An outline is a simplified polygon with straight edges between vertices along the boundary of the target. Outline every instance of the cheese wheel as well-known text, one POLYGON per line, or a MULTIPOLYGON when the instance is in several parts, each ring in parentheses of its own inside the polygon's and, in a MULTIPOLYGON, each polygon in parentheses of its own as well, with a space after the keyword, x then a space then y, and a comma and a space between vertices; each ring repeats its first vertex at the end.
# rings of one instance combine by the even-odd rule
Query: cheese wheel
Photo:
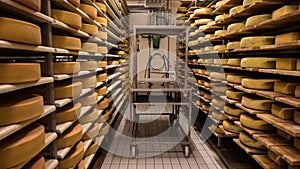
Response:
POLYGON ((238 23, 231 24, 227 27, 227 31, 230 32, 234 32, 239 31, 245 28, 245 24, 242 22, 238 23))
POLYGON ((211 85, 213 92, 214 92, 224 95, 227 89, 228 89, 226 85, 215 85, 213 86, 211 85))
POLYGON ((56 35, 52 37, 53 45, 54 48, 59 48, 71 50, 78 51, 82 50, 81 49, 81 40, 78 38, 71 37, 65 36, 58 36, 56 35))
POLYGON ((212 9, 210 8, 202 8, 204 7, 197 9, 194 11, 195 16, 204 15, 210 15, 212 13, 212 9))
POLYGON ((214 36, 216 37, 225 35, 227 32, 227 30, 219 30, 215 31, 215 32, 214 36))
POLYGON ((199 19, 195 21, 195 24, 198 26, 202 25, 206 25, 208 23, 212 21, 212 19, 199 19))
POLYGON ((226 90, 226 94, 227 98, 235 100, 241 100, 243 95, 246 93, 236 90, 226 90))
POLYGON ((271 109, 272 114, 282 119, 287 120, 292 120, 294 117, 294 113, 296 109, 285 105, 283 104, 273 104, 272 107, 272 111, 271 109))
POLYGON ((81 160, 77 165, 75 168, 76 169, 85 169, 85 164, 84 160, 81 160))
POLYGON ((106 98, 104 98, 98 105, 100 110, 103 110, 109 106, 109 102, 107 101, 110 101, 106 98))
POLYGON ((225 80, 226 79, 226 75, 223 71, 223 73, 215 72, 211 72, 210 75, 210 77, 214 79, 225 80))
POLYGON ((240 48, 253 47, 258 47, 268 45, 272 45, 276 42, 273 41, 275 41, 275 37, 273 36, 256 36, 254 37, 248 37, 242 38, 240 46, 242 47, 240 48))
POLYGON ((105 86, 101 87, 103 88, 96 89, 96 91, 98 94, 98 96, 104 96, 107 92, 107 87, 105 86))
POLYGON ((213 38, 214 38, 215 35, 213 34, 206 34, 205 37, 205 39, 209 40, 213 38))
POLYGON ((19 132, 9 137, 8 137, 0 142, 0 157, 1 159, 0 168, 9 168, 14 167, 23 163, 31 159, 35 156, 44 148, 45 144, 45 133, 43 125, 33 124, 28 127, 24 129, 22 129, 22 132, 19 132))
POLYGON ((75 165, 81 161, 84 155, 84 146, 83 142, 79 142, 76 146, 71 149, 71 150, 64 159, 59 161, 58 168, 59 169, 67 169, 75 167, 75 165))
POLYGON ((299 85, 300 85, 299 83, 292 83, 288 82, 276 81, 274 85, 274 91, 280 93, 289 95, 293 95, 295 92, 296 87, 299 85))
POLYGON ((274 101, 261 98, 257 97, 249 96, 243 96, 242 99, 242 105, 248 108, 256 110, 269 111, 271 110, 272 105, 274 102, 274 101))
POLYGON ((105 15, 107 13, 107 9, 105 4, 100 2, 95 2, 95 3, 101 10, 105 15))
POLYGON ((204 82, 204 86, 208 88, 212 87, 211 86, 210 82, 204 82))
POLYGON ((255 3, 258 2, 267 1, 265 0, 244 0, 243 2, 243 6, 246 7, 255 3))
POLYGON ((274 11, 273 11, 272 15, 272 19, 276 19, 280 17, 288 14, 294 11, 298 10, 299 6, 298 8, 298 5, 286 5, 282 7, 274 11))
POLYGON ((220 51, 219 52, 227 50, 227 45, 216 45, 215 47, 214 45, 214 50, 216 51, 220 51))
POLYGON ((239 5, 239 6, 232 7, 229 11, 229 16, 231 16, 240 12, 244 9, 244 6, 243 5, 239 5))
POLYGON ((105 113, 106 114, 101 115, 97 120, 98 123, 102 123, 106 122, 109 118, 110 114, 107 110, 105 113))
POLYGON ((228 120, 224 120, 222 124, 225 130, 226 130, 230 132, 236 133, 240 133, 242 130, 240 126, 236 125, 230 121, 228 120))
POLYGON ((300 71, 300 59, 297 59, 296 70, 299 71, 300 71))
POLYGON ((66 147, 70 147, 77 143, 77 142, 81 140, 82 135, 82 131, 83 129, 81 124, 78 123, 73 126, 69 127, 66 131, 57 138, 57 143, 56 141, 57 148, 58 150, 66 147))
POLYGON ((105 46, 99 46, 98 48, 98 52, 102 54, 107 54, 108 52, 108 48, 105 46))
POLYGON ((211 124, 210 128, 215 131, 212 131, 219 134, 221 134, 225 135, 224 131, 220 128, 215 125, 216 124, 211 124))
POLYGON ((98 115, 98 111, 95 107, 93 110, 93 111, 87 113, 82 116, 79 120, 80 123, 83 124, 90 123, 95 121, 96 118, 97 120, 98 115))
POLYGON ((62 22, 76 29, 80 29, 82 25, 82 17, 79 15, 75 13, 70 12, 62 10, 52 9, 51 12, 51 16, 52 18, 62 22))
POLYGON ((215 120, 222 121, 227 119, 227 117, 223 114, 222 113, 213 111, 212 114, 212 116, 215 120))
POLYGON ((240 42, 238 41, 236 42, 228 42, 227 45, 227 50, 239 49, 240 47, 240 42))
POLYGON ((92 92, 92 94, 85 97, 80 98, 78 101, 79 102, 83 105, 81 106, 91 106, 97 104, 98 98, 98 94, 94 92, 93 94, 92 92))
POLYGON ((80 114, 81 110, 81 104, 79 103, 75 104, 74 106, 74 104, 70 104, 66 106, 64 106, 64 107, 57 110, 55 115, 56 121, 57 124, 61 124, 62 123, 75 121, 77 118, 77 114, 80 114))
POLYGON ((119 62, 120 64, 127 63, 127 60, 125 59, 120 59, 119 62))
POLYGON ((292 139, 293 137, 287 133, 281 130, 277 129, 277 135, 279 135, 281 137, 286 139, 287 140, 292 141, 292 139))
POLYGON ((298 149, 299 151, 300 149, 300 138, 294 138, 294 147, 298 149))
POLYGON ((79 79, 77 80, 80 81, 82 83, 82 87, 83 89, 88 88, 95 88, 97 85, 97 80, 96 76, 90 76, 92 77, 88 77, 79 79))
POLYGON ((227 14, 222 14, 224 15, 219 15, 215 17, 215 22, 219 22, 224 21, 225 17, 226 18, 230 16, 227 14))
POLYGON ((266 131, 270 131, 274 129, 274 127, 270 124, 266 122, 263 120, 249 116, 246 114, 242 114, 240 117, 240 121, 242 125, 248 128, 256 130, 266 131))
POLYGON ((129 55, 124 51, 119 51, 118 50, 117 55, 122 56, 124 56, 129 55))
POLYGON ((237 116, 237 117, 241 115, 243 113, 245 113, 245 111, 241 109, 234 106, 235 107, 226 104, 224 107, 224 112, 229 115, 233 116, 237 116))
POLYGON ((83 135, 82 140, 84 141, 95 138, 98 134, 99 132, 99 125, 98 123, 94 123, 94 125, 83 135))
POLYGON ((212 26, 216 24, 216 22, 214 21, 210 21, 212 22, 207 23, 207 26, 212 26))
POLYGON ((220 99, 214 98, 213 97, 212 102, 213 106, 220 108, 223 108, 225 103, 225 101, 220 99))
POLYGON ((241 64, 241 59, 239 58, 232 58, 228 59, 228 65, 233 66, 240 66, 241 64))
POLYGON ((240 132, 239 139, 241 143, 249 147, 258 149, 265 150, 266 148, 260 143, 253 138, 249 135, 244 132, 240 132))
POLYGON ((106 68, 107 66, 107 61, 99 61, 98 63, 98 67, 101 68, 106 68))
POLYGON ((23 5, 35 10, 35 11, 40 12, 41 8, 41 0, 14 0, 16 1, 22 4, 23 4, 23 5))
POLYGON ((276 67, 276 59, 274 58, 256 58, 252 57, 254 58, 243 58, 241 61, 241 67, 248 68, 254 68, 273 69, 276 67))
POLYGON ((80 66, 82 71, 89 70, 94 70, 98 68, 98 63, 95 61, 87 61, 83 62, 79 62, 80 64, 80 66))
POLYGON ((82 52, 86 52, 97 53, 98 51, 98 47, 96 43, 91 43, 85 42, 87 43, 81 43, 81 50, 82 52))
POLYGON ((182 13, 186 13, 187 12, 187 8, 182 6, 180 7, 178 7, 177 10, 178 14, 179 12, 182 13))
POLYGON ((204 96, 206 99, 211 100, 212 98, 211 94, 205 93, 204 96))
POLYGON ((295 97, 300 98, 300 86, 297 86, 295 90, 295 97))
POLYGON ((242 81, 242 86, 246 88, 252 89, 265 90, 273 90, 274 88, 274 84, 276 80, 272 79, 257 79, 247 78, 243 78, 242 81))
POLYGON ((88 24, 82 24, 82 26, 80 30, 89 34, 90 35, 94 35, 98 33, 98 27, 94 25, 88 24))
POLYGON ((258 15, 252 16, 248 18, 245 25, 246 27, 250 27, 261 23, 267 20, 269 20, 273 17, 272 16, 271 14, 261 14, 263 15, 258 15))
POLYGON ((99 16, 95 18, 96 21, 103 26, 106 27, 108 23, 107 19, 105 17, 101 17, 99 16))
POLYGON ((15 83, 23 83, 37 81, 41 78, 41 68, 39 63, 0 63, 1 70, 0 73, 0 84, 15 83))
POLYGON ((295 123, 300 124, 300 111, 295 111, 294 114, 294 122, 297 122, 295 123))
POLYGON ((97 36, 99 38, 106 41, 108 38, 107 32, 103 31, 98 31, 97 36))
POLYGON ((23 167, 21 168, 30 169, 46 169, 45 162, 45 160, 43 156, 38 156, 34 158, 23 167))
POLYGON ((0 126, 9 125, 17 123, 19 123, 39 117, 44 111, 44 106, 43 97, 39 95, 32 94, 28 95, 18 95, 18 96, 11 94, 7 95, 2 95, 0 98, 1 102, 0 103, 0 126))
POLYGON ((101 129, 99 133, 99 137, 107 135, 109 131, 110 126, 108 125, 107 125, 101 129))
POLYGON ((274 162, 278 165, 281 166, 287 166, 288 165, 286 161, 284 161, 281 157, 277 155, 269 149, 268 152, 268 157, 274 162))
POLYGON ((240 84, 242 83, 242 79, 246 77, 247 76, 239 75, 227 75, 227 81, 231 83, 240 84))
POLYGON ((80 0, 67 0, 76 7, 78 8, 80 5, 80 0))
POLYGON ((80 82, 75 82, 71 84, 67 84, 63 83, 59 84, 55 87, 55 99, 73 98, 74 98, 80 95, 82 91, 82 83, 80 82))
POLYGON ((80 68, 80 63, 78 62, 54 62, 53 64, 53 68, 54 74, 78 74, 76 73, 80 72, 81 66, 80 68))
POLYGON ((113 61, 109 64, 112 65, 119 65, 121 63, 118 61, 113 61))
POLYGON ((216 6, 216 9, 221 7, 228 1, 224 0, 219 1, 217 2, 215 8, 216 6))
POLYGON ((227 65, 228 63, 228 59, 214 59, 214 64, 221 65, 227 65))
POLYGON ((80 5, 79 9, 81 10, 85 13, 90 17, 93 19, 95 19, 97 16, 97 9, 94 7, 90 5, 84 4, 80 4, 80 5))
POLYGON ((85 157, 96 153, 99 147, 99 145, 97 143, 93 142, 89 147, 84 154, 85 157))
POLYGON ((19 20, 4 17, 0 17, 0 39, 10 41, 16 42, 29 44, 36 45, 41 45, 42 40, 40 27, 31 23, 19 20))
POLYGON ((292 32, 288 33, 279 35, 277 35, 275 39, 275 43, 276 45, 284 43, 292 42, 296 41, 300 39, 300 32, 292 32))
POLYGON ((276 58, 276 69, 281 70, 296 70, 296 65, 297 59, 295 58, 276 58))
POLYGON ((107 74, 105 73, 101 73, 103 74, 98 74, 97 77, 97 81, 100 82, 105 82, 107 79, 107 74))

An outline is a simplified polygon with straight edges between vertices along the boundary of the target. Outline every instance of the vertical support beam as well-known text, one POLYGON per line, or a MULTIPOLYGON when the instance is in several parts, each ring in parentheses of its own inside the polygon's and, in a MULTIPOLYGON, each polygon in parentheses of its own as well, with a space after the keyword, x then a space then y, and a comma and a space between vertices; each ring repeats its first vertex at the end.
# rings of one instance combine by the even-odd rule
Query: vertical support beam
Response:
POLYGON ((184 78, 185 78, 184 88, 187 88, 187 74, 188 76, 187 71, 187 67, 188 55, 188 51, 189 37, 189 29, 187 26, 186 30, 185 41, 186 48, 185 55, 185 74, 184 78))

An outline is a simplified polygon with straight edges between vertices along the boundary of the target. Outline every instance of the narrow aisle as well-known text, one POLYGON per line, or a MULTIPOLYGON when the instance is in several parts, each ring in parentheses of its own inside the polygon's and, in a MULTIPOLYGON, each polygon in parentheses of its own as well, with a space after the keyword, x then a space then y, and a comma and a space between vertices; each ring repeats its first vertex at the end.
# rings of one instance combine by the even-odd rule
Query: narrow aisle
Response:
MULTIPOLYGON (((189 158, 185 158, 183 154, 180 144, 162 154, 151 157, 133 159, 128 157, 130 153, 129 150, 130 141, 122 139, 117 135, 115 135, 113 141, 109 150, 103 162, 102 166, 94 166, 94 169, 98 168, 105 169, 118 169, 116 168, 125 169, 141 169, 145 168, 150 169, 197 169, 197 168, 204 169, 224 169, 225 167, 219 157, 215 153, 209 146, 208 143, 201 143, 197 135, 196 131, 192 128, 191 135, 192 142, 191 146, 191 154, 189 158)), ((144 149, 147 155, 153 156, 154 150, 164 151, 168 145, 145 144, 147 145, 139 145, 139 149, 144 149)), ((156 126, 156 128, 152 125, 155 123, 143 123, 144 126, 139 128, 145 128, 144 132, 154 131, 156 135, 158 128, 161 132, 167 124, 162 122, 158 123, 156 122, 160 120, 165 116, 161 116, 155 119, 156 124, 161 124, 160 126, 156 126)), ((121 133, 130 137, 131 133, 131 123, 124 117, 121 122, 117 132, 121 133)), ((148 116, 148 118, 156 118, 152 116, 148 116)))

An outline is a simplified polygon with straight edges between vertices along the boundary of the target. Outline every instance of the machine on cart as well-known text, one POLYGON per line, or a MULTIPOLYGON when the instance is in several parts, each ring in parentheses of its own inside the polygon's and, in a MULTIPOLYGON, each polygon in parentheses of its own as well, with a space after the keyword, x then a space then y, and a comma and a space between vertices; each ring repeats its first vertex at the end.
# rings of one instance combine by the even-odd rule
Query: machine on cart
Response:
MULTIPOLYGON (((188 47, 186 47, 185 56, 183 63, 184 67, 180 70, 184 72, 183 77, 179 80, 178 70, 173 71, 172 76, 169 69, 170 67, 177 68, 180 61, 177 55, 175 55, 173 66, 170 60, 170 55, 162 57, 163 64, 166 69, 162 71, 163 77, 150 77, 151 67, 151 52, 149 52, 150 63, 147 64, 144 77, 138 76, 138 59, 148 60, 144 57, 138 56, 138 36, 146 36, 157 37, 148 40, 153 40, 153 45, 156 49, 158 45, 158 40, 157 36, 165 37, 170 36, 177 38, 184 37, 187 45, 188 42, 189 28, 181 26, 152 26, 146 25, 148 26, 134 26, 134 35, 136 35, 133 39, 134 48, 133 49, 134 54, 133 57, 133 81, 130 90, 130 115, 133 122, 133 128, 132 133, 133 139, 130 148, 131 156, 136 159, 140 143, 141 144, 160 144, 181 143, 185 157, 189 157, 190 151, 190 138, 191 118, 192 90, 187 86, 188 72, 187 62, 188 54, 188 47), (174 138, 174 135, 168 136, 172 139, 159 139, 161 140, 151 142, 144 140, 138 138, 140 116, 144 115, 164 115, 169 116, 167 123, 171 126, 176 129, 176 134, 180 140, 174 138), (161 112, 147 112, 139 113, 136 106, 154 106, 152 105, 170 107, 168 112, 163 111, 161 112), (186 121, 182 123, 181 117, 183 117, 186 121)), ((171 49, 169 45, 167 49, 171 49)), ((149 50, 151 48, 149 44, 149 50)))

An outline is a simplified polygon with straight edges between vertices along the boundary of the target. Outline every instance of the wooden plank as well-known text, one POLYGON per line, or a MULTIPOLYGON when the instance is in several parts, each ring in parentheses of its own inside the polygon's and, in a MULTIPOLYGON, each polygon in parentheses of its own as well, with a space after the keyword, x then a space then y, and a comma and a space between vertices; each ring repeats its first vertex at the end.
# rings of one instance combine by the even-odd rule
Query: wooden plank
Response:
POLYGON ((298 150, 294 147, 290 145, 286 145, 284 146, 272 146, 270 149, 275 153, 281 156, 281 158, 288 162, 291 165, 300 165, 300 151, 298 150))
POLYGON ((273 125, 280 123, 290 123, 290 121, 281 119, 272 114, 257 114, 257 117, 267 122, 268 123, 272 124, 273 125))
POLYGON ((286 95, 279 93, 271 91, 257 91, 256 94, 263 97, 270 99, 275 100, 276 97, 285 97, 286 95))
POLYGON ((289 134, 293 136, 294 137, 300 137, 300 125, 295 123, 291 121, 288 123, 278 123, 272 124, 276 127, 283 131, 284 131, 289 134))
POLYGON ((222 113, 230 120, 235 121, 239 121, 240 119, 240 117, 238 116, 233 116, 229 115, 224 112, 222 113))
POLYGON ((237 137, 240 135, 238 133, 234 133, 226 130, 227 129, 224 129, 223 125, 221 125, 219 126, 226 135, 226 136, 231 137, 237 137))
POLYGON ((300 71, 294 71, 284 70, 268 69, 259 69, 259 72, 267 73, 276 74, 282 75, 295 76, 300 77, 300 71))
POLYGON ((262 154, 266 154, 266 151, 265 150, 261 150, 249 147, 242 144, 239 139, 233 139, 233 141, 247 153, 251 155, 262 154))
POLYGON ((55 49, 51 47, 44 46, 40 46, 24 44, 12 42, 1 40, 0 41, 0 48, 3 49, 19 50, 24 51, 36 52, 53 53, 55 52, 55 49))
POLYGON ((241 86, 234 86, 234 88, 247 93, 252 94, 256 94, 257 90, 252 89, 248 89, 241 86))
POLYGON ((58 165, 58 160, 54 159, 46 159, 45 162, 46 169, 55 169, 58 165))
POLYGON ((297 108, 300 108, 300 99, 296 98, 292 96, 286 96, 284 97, 279 97, 275 98, 275 100, 295 107, 297 108))
POLYGON ((241 128, 252 136, 256 134, 268 134, 273 132, 271 131, 261 131, 252 129, 245 127, 241 124, 241 128))
POLYGON ((255 139, 261 143, 266 147, 267 147, 269 150, 271 146, 289 145, 290 145, 289 141, 283 138, 276 134, 269 134, 271 135, 260 136, 256 136, 256 138, 255 139))
POLYGON ((270 112, 267 111, 255 110, 244 107, 241 103, 236 103, 235 105, 245 111, 249 113, 254 115, 261 114, 267 114, 270 112))
POLYGON ((252 158, 265 169, 283 169, 286 167, 282 167, 278 165, 274 162, 266 155, 253 155, 252 158))

